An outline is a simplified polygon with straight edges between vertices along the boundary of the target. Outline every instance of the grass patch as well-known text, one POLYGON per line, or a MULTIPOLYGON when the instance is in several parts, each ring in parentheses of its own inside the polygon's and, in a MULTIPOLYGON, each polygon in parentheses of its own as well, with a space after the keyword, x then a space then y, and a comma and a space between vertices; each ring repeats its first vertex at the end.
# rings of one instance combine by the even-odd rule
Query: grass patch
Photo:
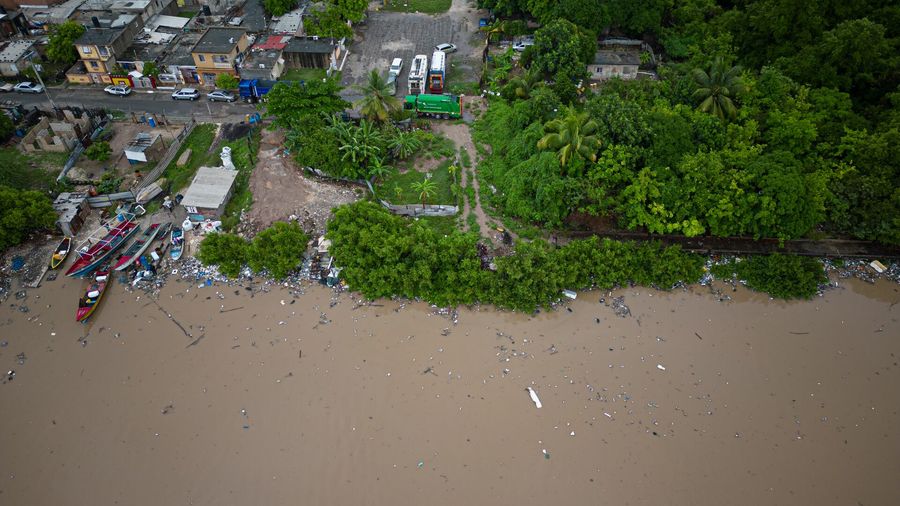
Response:
POLYGON ((467 217, 467 222, 469 226, 469 230, 476 233, 480 233, 480 226, 477 221, 477 218, 474 213, 470 213, 467 217))
POLYGON ((210 124, 198 124, 179 149, 177 154, 161 176, 168 180, 172 193, 175 193, 184 188, 189 184, 197 170, 201 166, 207 161, 207 153, 215 137, 216 125, 210 124), (176 162, 187 148, 191 148, 191 154, 186 164, 181 167, 177 167, 176 162))
POLYGON ((457 230, 456 221, 457 220, 456 216, 441 216, 439 217, 430 216, 426 217, 421 217, 417 219, 429 226, 435 232, 441 235, 450 235, 457 230))
MULTIPOLYGON (((241 211, 251 207, 254 198, 249 187, 249 179, 257 160, 261 135, 261 128, 255 128, 252 135, 249 145, 245 137, 222 145, 232 147, 232 159, 238 171, 238 175, 235 181, 232 196, 226 206, 222 219, 224 230, 230 230, 239 223, 241 211)), ((212 157, 218 160, 218 154, 214 153, 212 157)))
MULTIPOLYGON (((467 150, 462 146, 459 151, 460 157, 460 161, 463 168, 468 169, 471 167, 471 159, 469 154, 467 150)), ((468 172, 471 174, 471 171, 468 172)))
POLYGON ((447 11, 450 7, 452 0, 390 0, 389 4, 384 7, 384 10, 399 12, 418 12, 432 14, 442 13, 447 11))
MULTIPOLYGON (((396 171, 386 178, 380 185, 376 186, 376 196, 393 204, 412 204, 421 203, 420 195, 412 189, 412 185, 423 180, 425 174, 415 170, 410 170, 402 174, 396 171), (400 191, 399 198, 395 188, 399 187, 400 191)), ((427 204, 446 204, 451 205, 458 200, 453 197, 451 189, 452 180, 448 168, 452 164, 451 160, 445 160, 432 171, 432 180, 437 187, 435 196, 428 199, 427 204)))
POLYGON ((300 68, 298 69, 291 69, 284 72, 280 78, 280 80, 295 81, 308 81, 321 80, 327 77, 325 69, 315 68, 300 68))
POLYGON ((187 11, 182 11, 177 13, 176 16, 178 17, 190 19, 197 15, 200 11, 185 10, 187 11))

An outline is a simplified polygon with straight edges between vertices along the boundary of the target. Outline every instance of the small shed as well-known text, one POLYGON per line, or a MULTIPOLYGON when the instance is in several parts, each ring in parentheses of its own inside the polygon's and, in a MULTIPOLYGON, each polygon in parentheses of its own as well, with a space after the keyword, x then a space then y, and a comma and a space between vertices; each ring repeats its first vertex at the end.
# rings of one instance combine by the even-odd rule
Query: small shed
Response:
POLYGON ((143 163, 159 159, 165 150, 160 133, 153 134, 141 132, 137 134, 133 140, 125 147, 124 153, 130 164, 143 163))
POLYGON ((635 79, 638 74, 638 68, 640 64, 640 57, 638 53, 630 51, 604 50, 600 50, 595 53, 594 60, 588 66, 588 70, 591 75, 591 80, 604 80, 617 77, 623 79, 635 79))
POLYGON ((341 47, 340 42, 332 38, 322 38, 315 36, 311 37, 295 37, 288 42, 283 51, 283 58, 287 68, 323 68, 336 67, 341 54, 341 47))
POLYGON ((226 169, 219 167, 200 167, 185 195, 181 202, 187 213, 192 214, 198 214, 211 219, 217 219, 223 214, 226 205, 232 194, 233 187, 238 171, 226 169))
POLYGON ((57 226, 64 235, 71 236, 76 235, 84 223, 90 211, 90 207, 88 201, 88 195, 85 193, 77 193, 63 192, 58 195, 53 204, 53 208, 57 212, 58 218, 56 222, 57 226))

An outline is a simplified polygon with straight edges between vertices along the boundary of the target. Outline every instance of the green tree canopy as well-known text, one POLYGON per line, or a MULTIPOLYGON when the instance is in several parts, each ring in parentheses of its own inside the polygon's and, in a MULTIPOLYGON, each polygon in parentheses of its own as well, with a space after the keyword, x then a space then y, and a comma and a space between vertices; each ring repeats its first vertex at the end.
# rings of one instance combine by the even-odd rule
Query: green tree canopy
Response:
POLYGON ((575 99, 576 82, 587 77, 587 63, 593 58, 596 51, 595 35, 582 29, 570 22, 563 19, 557 19, 537 30, 534 44, 530 49, 532 56, 530 71, 540 77, 554 81, 553 89, 565 103, 575 99))
POLYGON ((227 90, 236 89, 239 84, 238 78, 230 74, 226 73, 218 74, 215 79, 215 83, 216 87, 220 89, 227 90))
POLYGON ((261 232, 254 238, 247 255, 249 265, 254 271, 259 272, 266 270, 276 279, 280 279, 286 276, 301 263, 307 248, 308 236, 302 231, 297 223, 275 222, 272 226, 261 232))
POLYGON ((83 34, 85 30, 84 26, 75 21, 69 20, 61 24, 51 28, 49 40, 46 52, 47 57, 52 61, 59 63, 71 63, 78 59, 78 55, 73 43, 83 34))
POLYGON ((338 93, 341 89, 335 79, 327 79, 323 81, 315 80, 309 81, 302 84, 294 82, 278 82, 267 95, 267 101, 265 105, 267 114, 273 116, 275 125, 287 129, 291 128, 294 122, 307 115, 323 115, 328 116, 345 110, 350 104, 339 97, 338 93))
POLYGON ((579 112, 573 107, 569 107, 561 118, 552 120, 544 125, 545 134, 537 143, 538 149, 547 150, 556 150, 562 168, 566 168, 575 157, 580 157, 591 162, 596 161, 596 154, 600 147, 601 142, 596 135, 597 129, 597 123, 591 119, 587 113, 579 112))
POLYGON ((724 120, 733 120, 737 114, 737 108, 734 103, 734 99, 744 92, 745 88, 740 76, 741 70, 739 66, 730 66, 721 59, 716 59, 708 70, 698 68, 693 70, 692 76, 697 87, 694 93, 694 98, 699 102, 698 109, 724 120))
POLYGON ((297 0, 263 0, 262 4, 265 10, 269 15, 278 17, 283 15, 292 10, 297 6, 297 0))
POLYGON ((23 242, 29 233, 42 229, 50 229, 56 221, 56 214, 52 207, 52 203, 48 196, 41 192, 29 190, 19 190, 4 186, 0 186, 0 251, 23 242))
POLYGON ((401 103, 399 99, 393 95, 385 79, 380 75, 378 71, 373 69, 368 75, 366 83, 362 85, 358 85, 353 87, 364 96, 353 105, 359 108, 362 115, 370 120, 378 123, 382 123, 387 121, 392 113, 400 109, 401 103))

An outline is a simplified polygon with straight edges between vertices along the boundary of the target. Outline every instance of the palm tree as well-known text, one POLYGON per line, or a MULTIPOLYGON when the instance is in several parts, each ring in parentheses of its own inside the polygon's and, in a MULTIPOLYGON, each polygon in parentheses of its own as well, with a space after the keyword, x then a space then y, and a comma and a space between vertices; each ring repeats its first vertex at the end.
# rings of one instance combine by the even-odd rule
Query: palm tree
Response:
POLYGON ((516 98, 526 100, 530 98, 531 92, 545 85, 544 81, 539 76, 532 74, 526 74, 528 75, 513 77, 506 85, 510 91, 514 94, 516 98))
POLYGON ((432 197, 436 194, 437 186, 431 179, 426 176, 421 182, 416 182, 411 185, 413 191, 419 193, 423 208, 424 209, 426 205, 427 198, 432 197))
POLYGON ((708 72, 700 68, 694 69, 692 75, 697 87, 693 95, 695 99, 699 101, 698 110, 717 116, 723 120, 736 118, 737 109, 732 99, 745 92, 746 88, 740 77, 741 67, 737 66, 730 67, 720 58, 716 58, 710 67, 708 72))
POLYGON ((545 134, 537 143, 538 149, 545 150, 549 149, 556 150, 561 165, 565 168, 575 156, 579 156, 592 162, 596 161, 596 154, 600 147, 601 141, 595 134, 598 128, 597 123, 590 119, 587 112, 578 112, 575 108, 569 106, 564 117, 551 120, 544 125, 545 134))
POLYGON ((368 76, 367 82, 363 85, 354 86, 355 89, 363 94, 363 97, 354 103, 354 106, 359 108, 361 113, 367 118, 376 122, 383 122, 388 120, 391 112, 399 110, 401 106, 400 100, 391 94, 391 90, 386 81, 376 70, 372 70, 368 76))
POLYGON ((412 155, 422 145, 413 132, 398 132, 389 142, 388 148, 389 147, 397 158, 403 160, 412 155))
POLYGON ((371 159, 371 163, 368 167, 368 174, 370 178, 373 178, 377 181, 381 181, 390 174, 393 169, 389 165, 384 165, 380 157, 375 156, 371 159))
POLYGON ((381 150, 379 146, 383 140, 381 132, 375 127, 373 123, 363 120, 359 127, 355 128, 350 131, 351 138, 340 146, 339 149, 343 154, 341 159, 348 160, 353 163, 358 163, 364 167, 368 167, 369 163, 373 158, 377 157, 381 150))

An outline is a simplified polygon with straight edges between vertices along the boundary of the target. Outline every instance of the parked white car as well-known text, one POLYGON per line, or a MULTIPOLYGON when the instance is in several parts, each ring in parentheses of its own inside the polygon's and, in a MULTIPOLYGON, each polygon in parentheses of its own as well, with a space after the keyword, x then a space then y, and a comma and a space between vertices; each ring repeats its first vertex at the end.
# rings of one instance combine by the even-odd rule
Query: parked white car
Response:
POLYGON ((183 88, 172 93, 171 97, 175 100, 194 100, 198 99, 200 95, 199 91, 193 88, 183 88))
POLYGON ((403 66, 403 60, 400 58, 394 58, 389 68, 389 75, 395 76, 399 76, 402 70, 403 66))
POLYGON ((40 93, 44 91, 44 87, 40 84, 29 82, 21 82, 14 87, 14 91, 21 93, 40 93))
POLYGON ((446 53, 452 53, 457 51, 457 45, 450 43, 443 43, 435 46, 434 49, 436 51, 440 51, 446 53))
POLYGON ((104 88, 105 92, 111 95, 118 96, 127 96, 133 91, 130 87, 126 85, 111 85, 104 88))
POLYGON ((534 39, 523 39, 514 42, 512 46, 513 50, 518 52, 522 52, 528 47, 534 45, 534 39))

